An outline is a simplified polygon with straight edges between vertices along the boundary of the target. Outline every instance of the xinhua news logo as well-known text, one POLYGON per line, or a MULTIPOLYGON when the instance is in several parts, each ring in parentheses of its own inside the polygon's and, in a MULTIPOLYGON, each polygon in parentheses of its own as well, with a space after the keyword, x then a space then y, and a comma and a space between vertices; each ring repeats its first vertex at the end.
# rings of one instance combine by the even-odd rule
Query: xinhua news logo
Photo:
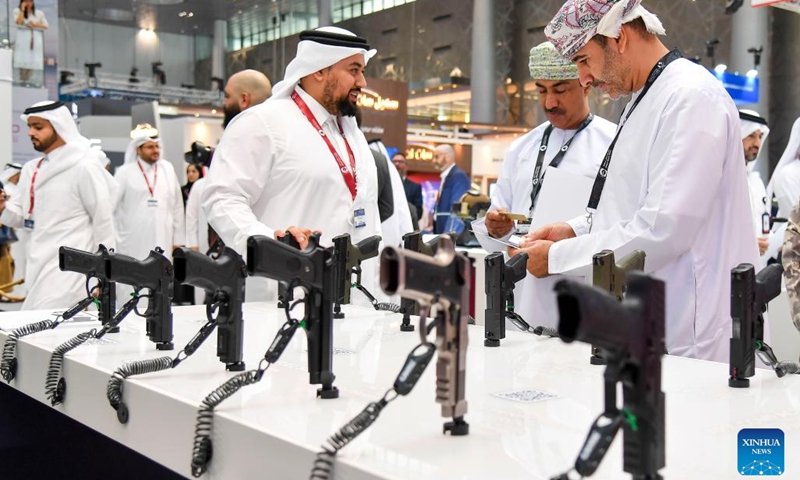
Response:
POLYGON ((784 432, 779 429, 741 429, 738 435, 738 470, 741 476, 779 476, 785 473, 785 457, 784 432))

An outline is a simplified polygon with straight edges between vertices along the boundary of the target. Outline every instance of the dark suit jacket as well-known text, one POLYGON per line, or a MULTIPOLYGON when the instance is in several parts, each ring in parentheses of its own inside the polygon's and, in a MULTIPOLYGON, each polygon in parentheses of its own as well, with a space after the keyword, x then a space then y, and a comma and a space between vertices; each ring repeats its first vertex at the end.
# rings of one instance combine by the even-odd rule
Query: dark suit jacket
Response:
POLYGON ((406 178, 403 181, 404 190, 408 202, 413 205, 416 211, 416 218, 419 219, 422 215, 423 199, 421 185, 406 178))
POLYGON ((383 222, 388 218, 392 216, 394 211, 394 200, 388 161, 384 155, 369 148, 372 154, 377 168, 378 186, 378 204, 380 221, 383 222))
POLYGON ((441 189, 441 194, 435 209, 435 215, 434 234, 446 233, 452 231, 459 233, 464 229, 464 224, 457 216, 451 215, 453 204, 459 201, 462 196, 470 189, 471 181, 465 172, 455 164, 452 169, 445 179, 444 184, 441 189))

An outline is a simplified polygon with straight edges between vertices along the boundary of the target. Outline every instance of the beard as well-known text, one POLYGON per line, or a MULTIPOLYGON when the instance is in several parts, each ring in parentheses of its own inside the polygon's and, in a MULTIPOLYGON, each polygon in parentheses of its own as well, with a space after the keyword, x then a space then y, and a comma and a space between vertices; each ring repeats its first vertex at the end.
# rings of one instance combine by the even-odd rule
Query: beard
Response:
POLYGON ((331 113, 347 117, 347 116, 352 117, 357 115, 359 109, 357 105, 350 101, 350 94, 354 92, 359 93, 361 88, 355 88, 351 90, 345 95, 337 99, 334 96, 334 92, 338 86, 338 81, 333 80, 328 82, 324 85, 322 105, 331 113))
POLYGON ((224 119, 223 122, 223 128, 226 128, 231 121, 232 121, 235 116, 242 112, 238 105, 235 105, 229 108, 223 106, 224 119))
POLYGON ((610 99, 615 101, 632 93, 624 88, 625 83, 624 79, 630 77, 631 67, 623 62, 621 55, 617 53, 605 46, 603 50, 605 55, 602 73, 602 80, 593 82, 593 86, 601 90, 610 97, 610 99))
POLYGON ((48 150, 56 141, 58 137, 54 134, 47 138, 40 140, 39 144, 32 143, 35 150, 39 152, 44 152, 48 150))

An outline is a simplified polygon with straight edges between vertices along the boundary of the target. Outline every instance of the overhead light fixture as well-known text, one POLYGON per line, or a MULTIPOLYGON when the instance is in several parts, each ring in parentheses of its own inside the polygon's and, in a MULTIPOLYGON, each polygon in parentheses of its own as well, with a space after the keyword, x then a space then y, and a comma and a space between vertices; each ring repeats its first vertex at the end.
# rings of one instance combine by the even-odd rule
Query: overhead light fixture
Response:
POLYGON ((755 69, 750 69, 746 74, 747 77, 750 78, 756 78, 758 75, 758 71, 755 69))
POLYGON ((727 69, 728 68, 727 65, 723 64, 717 64, 719 65, 715 66, 714 71, 719 74, 720 74, 724 73, 727 69))

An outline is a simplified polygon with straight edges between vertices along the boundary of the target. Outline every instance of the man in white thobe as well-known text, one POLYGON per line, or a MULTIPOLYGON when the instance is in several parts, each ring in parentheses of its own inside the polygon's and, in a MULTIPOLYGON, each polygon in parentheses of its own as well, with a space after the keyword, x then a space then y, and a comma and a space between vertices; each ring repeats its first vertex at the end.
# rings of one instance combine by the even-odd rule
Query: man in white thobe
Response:
POLYGON ((767 190, 767 198, 771 200, 773 191, 778 202, 778 217, 785 218, 789 217, 793 208, 800 200, 800 118, 798 118, 793 125, 788 143, 781 157, 772 174, 767 190))
POLYGON ((160 157, 160 142, 151 126, 135 129, 131 135, 133 139, 129 145, 125 157, 125 164, 118 168, 114 177, 118 184, 114 198, 114 209, 115 223, 118 229, 117 251, 137 259, 144 259, 155 246, 163 249, 166 257, 171 258, 173 249, 184 244, 185 228, 183 200, 177 176, 171 163, 160 157))
MULTIPOLYGON (((354 243, 381 232, 377 203, 377 175, 375 163, 366 141, 354 118, 357 98, 361 88, 366 86, 363 72, 367 62, 375 53, 364 40, 345 30, 333 26, 301 33, 296 57, 287 66, 284 80, 275 85, 270 99, 239 114, 227 127, 216 151, 202 200, 209 223, 228 246, 245 256, 247 238, 254 235, 283 236, 286 230, 305 248, 312 230, 321 232, 322 246, 329 246, 333 237, 349 232, 354 243)), ((377 258, 363 263, 363 283, 376 297, 380 294, 377 281, 377 258)))
POLYGON ((742 235, 752 228, 738 111, 719 81, 704 68, 669 51, 655 35, 666 33, 659 19, 640 5, 641 0, 572 0, 566 3, 544 31, 561 54, 577 63, 582 84, 597 86, 614 98, 633 93, 634 97, 625 110, 613 146, 597 178, 606 180, 600 197, 590 204, 591 217, 585 222, 551 224, 533 232, 523 246, 529 255, 528 269, 536 276, 580 271, 590 267, 593 254, 603 249, 613 249, 618 258, 640 248, 647 253, 646 270, 666 282, 666 345, 670 354, 724 362, 729 361, 731 269, 744 262, 758 265, 758 250, 754 235, 742 235))
MULTIPOLYGON (((540 191, 548 168, 554 168, 577 175, 594 178, 599 168, 603 155, 613 138, 616 126, 607 120, 591 114, 588 101, 589 86, 582 86, 578 78, 578 69, 573 63, 559 54, 549 41, 530 49, 529 68, 539 93, 539 102, 549 120, 513 143, 503 163, 492 198, 492 204, 486 217, 472 223, 479 243, 489 252, 506 251, 506 245, 494 239, 505 241, 515 232, 513 222, 505 213, 526 214, 530 219, 534 209, 533 190, 540 191), (541 157, 541 163, 534 188, 534 173, 541 157), (548 139, 547 145, 542 144, 546 135, 548 139)), ((553 288, 559 277, 537 279, 529 273, 514 289, 514 310, 531 325, 557 326, 558 314, 553 288)), ((507 328, 517 329, 508 321, 507 328)), ((575 192, 564 192, 565 196, 575 192)))
POLYGON ((18 186, 19 194, 8 199, 0 198, 0 223, 19 229, 25 228, 28 233, 28 253, 25 277, 27 289, 26 299, 22 306, 22 310, 66 308, 87 295, 84 275, 71 272, 60 272, 57 249, 62 246, 93 252, 102 244, 110 248, 116 246, 106 173, 100 165, 97 151, 92 149, 88 139, 80 135, 70 112, 61 102, 39 102, 25 111, 21 118, 27 122, 33 147, 45 156, 26 163, 22 169, 18 186))
POLYGON ((761 266, 766 266, 766 258, 763 257, 769 246, 771 203, 767 201, 766 188, 756 167, 761 147, 766 141, 769 131, 767 123, 757 112, 750 110, 739 110, 741 133, 745 160, 747 167, 747 179, 753 226, 759 246, 759 252, 762 257, 761 266))

